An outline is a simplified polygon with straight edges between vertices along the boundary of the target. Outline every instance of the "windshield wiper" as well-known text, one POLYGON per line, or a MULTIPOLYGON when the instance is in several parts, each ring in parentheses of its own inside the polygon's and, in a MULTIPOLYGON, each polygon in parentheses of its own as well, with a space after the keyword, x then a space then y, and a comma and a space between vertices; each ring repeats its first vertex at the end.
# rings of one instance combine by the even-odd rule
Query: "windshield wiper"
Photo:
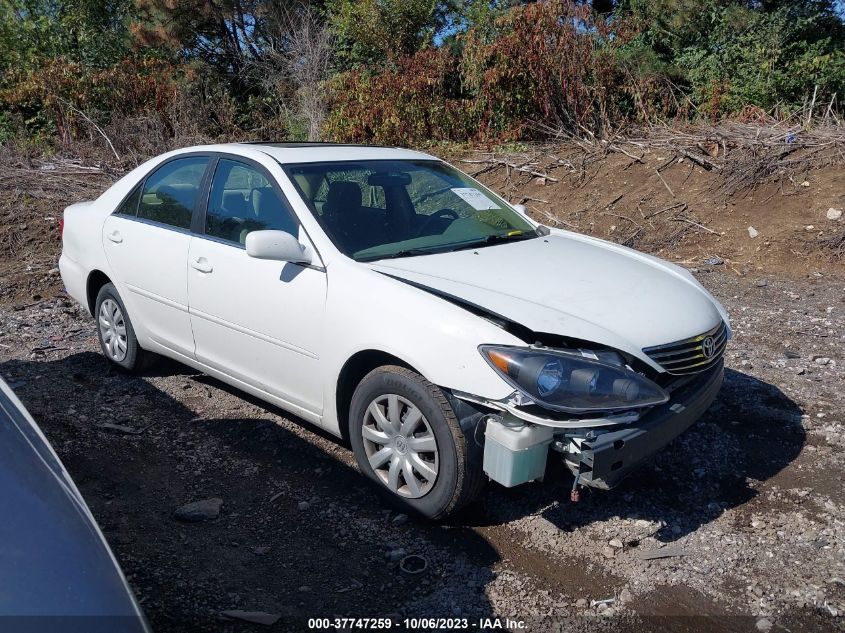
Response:
POLYGON ((356 258, 356 261, 363 262, 406 257, 421 255, 428 255, 437 252, 433 249, 415 248, 405 249, 393 253, 365 256, 356 258))
POLYGON ((518 233, 492 234, 480 239, 470 241, 466 243, 455 245, 454 251, 474 248, 479 246, 483 246, 512 241, 521 241, 538 237, 536 233, 528 233, 520 232, 518 233))
POLYGON ((370 255, 356 258, 356 261, 365 262, 380 260, 451 252, 510 241, 520 241, 537 237, 537 233, 532 232, 526 233, 521 232, 517 233, 497 234, 489 235, 479 239, 472 240, 467 242, 437 245, 429 248, 417 248, 405 249, 392 253, 380 255, 370 255))

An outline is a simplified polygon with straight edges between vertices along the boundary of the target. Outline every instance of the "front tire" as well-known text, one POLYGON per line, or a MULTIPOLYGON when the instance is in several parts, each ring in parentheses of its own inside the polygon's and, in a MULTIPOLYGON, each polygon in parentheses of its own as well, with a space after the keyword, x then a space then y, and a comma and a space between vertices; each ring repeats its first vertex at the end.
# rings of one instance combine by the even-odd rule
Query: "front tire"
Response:
POLYGON ((99 290, 95 303, 95 317, 97 321, 97 332, 101 350, 108 360, 119 367, 130 372, 140 371, 150 366, 155 360, 155 355, 142 349, 139 344, 131 321, 124 305, 113 283, 107 283, 99 290))
POLYGON ((377 485, 380 491, 389 501, 405 510, 434 520, 443 519, 474 499, 485 481, 480 466, 468 457, 466 438, 442 390, 408 368, 397 366, 383 366, 369 373, 356 388, 350 407, 349 427, 351 444, 360 470, 377 485))

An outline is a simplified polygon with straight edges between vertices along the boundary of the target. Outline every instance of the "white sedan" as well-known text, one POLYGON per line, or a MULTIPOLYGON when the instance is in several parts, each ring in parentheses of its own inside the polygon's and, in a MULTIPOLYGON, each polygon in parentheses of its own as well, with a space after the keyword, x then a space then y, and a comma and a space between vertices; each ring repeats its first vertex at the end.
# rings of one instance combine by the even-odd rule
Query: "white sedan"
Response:
POLYGON ((542 226, 473 179, 431 155, 403 149, 347 145, 258 143, 199 146, 174 151, 145 162, 95 199, 65 209, 60 270, 68 293, 95 316, 102 352, 113 363, 129 371, 143 369, 157 354, 174 358, 349 440, 360 468, 394 503, 429 518, 442 518, 471 501, 489 478, 507 487, 542 478, 549 455, 558 455, 575 475, 574 486, 610 487, 692 424, 716 397, 723 375, 722 355, 731 333, 726 311, 687 271, 653 257, 594 238, 542 226))

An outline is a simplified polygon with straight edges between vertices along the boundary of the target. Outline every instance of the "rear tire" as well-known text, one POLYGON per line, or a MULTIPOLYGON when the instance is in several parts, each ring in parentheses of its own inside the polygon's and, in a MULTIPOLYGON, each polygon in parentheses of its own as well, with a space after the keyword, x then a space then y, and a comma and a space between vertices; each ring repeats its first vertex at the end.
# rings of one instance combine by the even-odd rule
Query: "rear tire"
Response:
POLYGON ((466 438, 453 411, 441 389, 410 369, 398 366, 383 366, 369 373, 356 388, 351 402, 349 422, 350 440, 359 468, 375 484, 382 495, 391 503, 406 511, 434 520, 445 518, 473 500, 479 493, 485 481, 480 462, 470 457, 466 438))
POLYGON ((112 283, 107 283, 99 290, 95 303, 95 310, 94 315, 97 322, 97 334, 102 352, 111 363, 129 372, 139 372, 151 366, 157 359, 156 355, 142 349, 139 344, 126 308, 115 287, 112 283))

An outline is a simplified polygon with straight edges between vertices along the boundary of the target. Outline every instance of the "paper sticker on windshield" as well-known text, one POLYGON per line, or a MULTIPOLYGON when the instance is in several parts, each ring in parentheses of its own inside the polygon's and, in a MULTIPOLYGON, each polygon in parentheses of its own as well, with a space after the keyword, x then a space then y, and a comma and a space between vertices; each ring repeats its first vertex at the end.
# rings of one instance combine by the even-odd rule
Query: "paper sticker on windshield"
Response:
POLYGON ((451 191, 468 203, 476 210, 500 209, 500 207, 486 196, 480 191, 474 188, 468 187, 463 188, 452 188, 451 191))

